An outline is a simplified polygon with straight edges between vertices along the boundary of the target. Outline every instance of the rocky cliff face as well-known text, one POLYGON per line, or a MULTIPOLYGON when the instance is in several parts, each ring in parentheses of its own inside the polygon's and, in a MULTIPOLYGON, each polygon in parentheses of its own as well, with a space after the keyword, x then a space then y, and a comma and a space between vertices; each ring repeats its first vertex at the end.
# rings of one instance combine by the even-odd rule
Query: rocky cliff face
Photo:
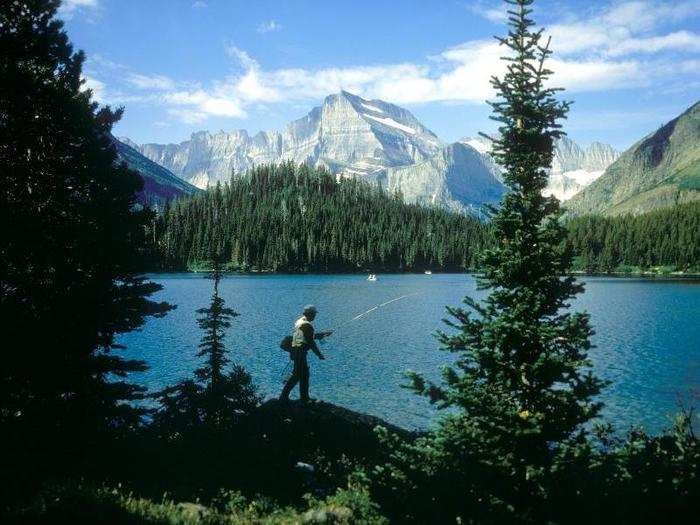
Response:
POLYGON ((570 215, 600 213, 608 215, 635 214, 680 203, 700 200, 700 101, 682 114, 631 147, 609 166, 603 175, 567 203, 567 210, 570 215))
MULTIPOLYGON (((326 167, 332 172, 345 177, 356 177, 381 184, 393 191, 401 191, 407 201, 438 205, 457 211, 479 211, 484 204, 497 201, 502 193, 501 171, 490 155, 490 145, 485 139, 463 139, 460 143, 445 145, 407 110, 380 100, 367 100, 346 92, 327 96, 321 105, 313 109, 304 117, 292 122, 281 132, 261 132, 251 137, 245 130, 215 133, 203 131, 192 134, 190 139, 179 144, 135 144, 126 139, 122 140, 156 163, 166 168, 182 179, 201 188, 246 171, 255 165, 288 161, 326 167)), ((618 155, 610 146, 595 143, 585 150, 566 138, 557 143, 549 192, 564 200, 575 194, 602 173, 618 155)))
POLYGON ((346 92, 327 97, 321 106, 315 108, 304 117, 289 124, 283 132, 261 132, 251 137, 245 130, 212 134, 204 131, 193 134, 189 140, 179 144, 145 144, 137 148, 142 154, 170 170, 178 176, 201 188, 218 181, 225 181, 234 173, 241 173, 256 165, 290 160, 299 163, 305 162, 315 166, 323 165, 335 172, 350 176, 363 176, 375 180, 389 168, 420 162, 437 153, 442 146, 440 140, 408 111, 397 106, 377 100, 368 101, 346 92))
POLYGON ((129 167, 139 173, 144 183, 143 189, 138 193, 138 201, 142 204, 158 208, 168 201, 186 195, 191 195, 198 191, 197 188, 177 177, 173 173, 142 155, 134 148, 135 144, 131 141, 114 139, 119 160, 126 162, 129 167))
POLYGON ((386 178, 386 186, 390 192, 400 192, 406 201, 437 206, 456 212, 481 215, 485 204, 495 204, 500 200, 505 190, 504 186, 494 174, 490 157, 463 143, 457 142, 446 147, 425 161, 411 165, 389 169, 386 178))
POLYGON ((581 170, 589 172, 602 172, 619 157, 619 153, 609 145, 596 142, 592 143, 588 148, 584 149, 567 137, 563 137, 555 143, 554 159, 552 165, 552 174, 564 174, 581 170))

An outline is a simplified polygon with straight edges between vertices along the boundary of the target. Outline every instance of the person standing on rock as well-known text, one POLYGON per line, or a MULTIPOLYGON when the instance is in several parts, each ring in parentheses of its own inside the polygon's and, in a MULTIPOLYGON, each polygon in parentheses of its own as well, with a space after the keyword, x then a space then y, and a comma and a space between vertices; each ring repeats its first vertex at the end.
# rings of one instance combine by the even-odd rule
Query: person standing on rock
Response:
POLYGON ((291 391, 299 382, 300 398, 303 402, 309 402, 309 380, 310 374, 307 359, 308 350, 312 350, 321 360, 325 359, 315 342, 331 335, 331 331, 315 333, 312 323, 316 319, 317 311, 315 306, 309 305, 304 308, 302 316, 295 322, 290 353, 290 358, 293 363, 293 369, 291 377, 287 381, 279 398, 284 401, 288 400, 291 391))

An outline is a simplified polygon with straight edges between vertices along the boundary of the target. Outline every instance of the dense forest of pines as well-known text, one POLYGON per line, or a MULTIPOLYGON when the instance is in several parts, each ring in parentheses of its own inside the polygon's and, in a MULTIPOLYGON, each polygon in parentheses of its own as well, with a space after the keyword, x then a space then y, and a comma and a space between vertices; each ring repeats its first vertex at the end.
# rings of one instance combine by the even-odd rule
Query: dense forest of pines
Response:
MULTIPOLYGON (((484 247, 493 245, 492 227, 477 220, 437 209, 403 203, 399 195, 389 195, 380 188, 355 180, 336 180, 328 171, 290 164, 260 167, 229 183, 169 204, 155 223, 156 267, 163 270, 184 270, 188 268, 208 268, 208 259, 212 249, 226 258, 228 270, 301 271, 422 271, 426 269, 449 271, 472 269, 479 265, 475 255, 484 247)), ((573 269, 593 273, 631 273, 660 267, 665 271, 700 272, 700 203, 689 203, 636 216, 628 215, 618 217, 586 216, 566 221, 569 242, 575 256, 573 269)))
POLYGON ((669 269, 694 273, 700 271, 700 203, 695 202, 680 205, 635 216, 631 215, 616 217, 588 216, 573 219, 567 222, 570 243, 576 256, 575 269, 591 272, 630 272, 657 267, 668 267, 669 269))
POLYGON ((290 164, 259 167, 223 186, 219 186, 190 198, 177 201, 168 206, 155 224, 155 236, 162 269, 181 270, 207 260, 212 249, 226 260, 228 270, 301 271, 341 271, 378 270, 390 271, 457 270, 474 267, 476 253, 488 237, 487 227, 474 218, 456 215, 439 209, 404 204, 400 195, 388 195, 381 188, 354 180, 338 179, 325 170, 290 164))

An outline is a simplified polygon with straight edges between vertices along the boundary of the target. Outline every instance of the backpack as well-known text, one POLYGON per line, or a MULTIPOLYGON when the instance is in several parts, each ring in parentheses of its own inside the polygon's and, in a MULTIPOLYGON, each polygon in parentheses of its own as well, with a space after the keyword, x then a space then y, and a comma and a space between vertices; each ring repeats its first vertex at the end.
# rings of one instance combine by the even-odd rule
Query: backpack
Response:
POLYGON ((288 353, 292 351, 292 340, 293 340, 292 336, 289 335, 284 337, 280 343, 280 347, 282 351, 288 352, 288 353))

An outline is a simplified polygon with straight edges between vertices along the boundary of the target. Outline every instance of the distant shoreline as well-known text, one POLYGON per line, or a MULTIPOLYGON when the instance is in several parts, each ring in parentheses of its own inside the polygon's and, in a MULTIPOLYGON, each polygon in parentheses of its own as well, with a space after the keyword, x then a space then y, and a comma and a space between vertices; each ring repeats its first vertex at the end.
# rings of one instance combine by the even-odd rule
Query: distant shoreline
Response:
MULTIPOLYGON (((373 270, 351 271, 304 271, 244 270, 227 270, 222 273, 229 275, 255 276, 264 275, 286 275, 290 276, 305 275, 367 275, 371 274, 382 275, 426 275, 424 271, 385 271, 373 270)), ((700 280, 700 273, 673 272, 669 273, 643 272, 594 272, 572 271, 567 275, 578 277, 640 278, 651 280, 700 280)), ((202 269, 194 270, 189 269, 185 270, 163 270, 143 272, 147 274, 207 274, 213 271, 202 269)), ((430 270, 431 274, 462 274, 476 276, 483 272, 477 270, 470 269, 465 271, 449 270, 430 270)))

